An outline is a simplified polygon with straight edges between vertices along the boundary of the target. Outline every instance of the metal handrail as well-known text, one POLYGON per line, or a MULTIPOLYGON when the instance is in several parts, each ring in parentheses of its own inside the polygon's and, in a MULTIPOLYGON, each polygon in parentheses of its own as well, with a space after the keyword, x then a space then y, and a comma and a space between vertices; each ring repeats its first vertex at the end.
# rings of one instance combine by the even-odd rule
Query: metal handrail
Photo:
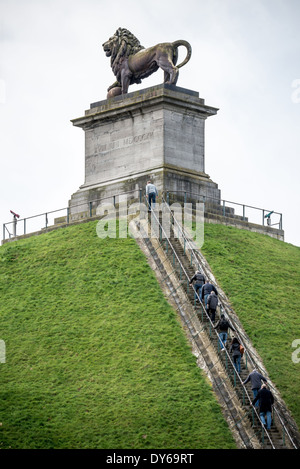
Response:
MULTIPOLYGON (((189 238, 187 236, 184 230, 176 218, 173 214, 168 203, 163 199, 170 213, 173 220, 177 225, 181 232, 182 236, 187 244, 189 245, 192 256, 195 258, 195 262, 200 266, 201 260, 197 259, 195 252, 195 250, 193 246, 191 246, 191 242, 189 238)), ((223 303, 222 299, 219 298, 219 301, 224 311, 225 310, 226 312, 226 308, 223 303)), ((253 366, 256 366, 249 353, 245 349, 245 353, 248 353, 249 357, 250 361, 251 361, 253 366)), ((239 331, 237 331, 237 334, 241 344, 243 345, 239 331)), ((232 321, 236 326, 236 323, 233 319, 232 321)), ((206 272, 205 266, 203 269, 206 272)))
MULTIPOLYGON (((190 321, 186 319, 186 315, 182 312, 182 307, 177 305, 177 302, 175 298, 174 299, 175 303, 176 303, 177 307, 191 334, 194 341, 195 341, 195 336, 192 331, 191 324, 190 326, 190 321)), ((216 379, 212 373, 212 378, 216 386, 219 390, 223 399, 225 404, 228 404, 228 400, 223 396, 223 392, 220 388, 220 384, 216 381, 216 379)), ((173 273, 177 273, 176 269, 173 269, 171 273, 166 276, 167 277, 162 280, 167 284, 170 291, 173 296, 174 297, 174 293, 171 288, 168 282, 166 282, 166 279, 170 277, 173 273)), ((205 362, 207 367, 208 367, 208 363, 206 357, 202 353, 200 348, 197 342, 195 342, 195 343, 205 362)), ((160 243, 159 242, 159 246, 156 248, 152 247, 155 253, 158 249, 162 247, 160 243)), ((161 261, 163 265, 166 260, 170 260, 166 256, 164 260, 161 261)), ((183 266, 180 260, 179 261, 180 265, 183 269, 183 266)), ((247 449, 247 445, 245 441, 244 440, 244 445, 247 449)), ((234 423, 237 427, 238 423, 235 422, 234 423)), ((251 439, 249 439, 249 442, 251 442, 251 439)), ((176 288, 175 291, 176 293, 176 288)))
MULTIPOLYGON (((195 260, 198 265, 201 263, 201 260, 197 259, 194 248, 191 245, 190 239, 187 236, 184 230, 172 212, 168 203, 163 199, 164 202, 169 211, 174 223, 176 223, 177 227, 180 229, 182 236, 187 244, 189 245, 193 257, 195 257, 195 260)), ((297 449, 297 447, 294 442, 287 429, 275 405, 272 406, 284 430, 288 436, 294 448, 297 449)), ((248 351, 245 346, 245 356, 247 354, 251 362, 253 367, 260 368, 252 357, 252 354, 248 351)), ((226 311, 226 308, 222 300, 223 299, 219 299, 220 304, 224 311, 226 311)), ((241 344, 245 345, 240 338, 240 334, 238 330, 236 330, 236 334, 238 337, 241 344)), ((193 287, 194 291, 198 298, 203 309, 204 309, 198 294, 193 287)), ((236 326, 236 322, 230 318, 231 322, 236 326)), ((274 389, 274 388, 271 383, 271 388, 274 389)), ((221 339, 220 342, 224 345, 221 339)), ((205 266, 204 271, 206 272, 205 266)), ((227 311, 226 314, 229 316, 227 311)), ((227 354, 227 350, 225 348, 226 352, 227 354)), ((207 315, 209 319, 210 320, 209 316, 207 315)))
MULTIPOLYGON (((250 404, 252 407, 261 425, 262 429, 266 434, 273 449, 275 449, 271 438, 268 432, 265 428, 254 406, 252 406, 252 401, 245 386, 242 381, 238 373, 236 373, 234 364, 228 352, 225 347, 225 351, 234 371, 239 379, 241 384, 248 399, 250 404)), ((177 254, 173 246, 170 242, 168 237, 164 229, 156 215, 154 210, 152 212, 160 228, 162 233, 164 233, 166 240, 171 248, 187 279, 190 280, 188 275, 177 254)), ((203 306, 200 300, 200 304, 207 317, 208 320, 211 324, 213 326, 213 324, 207 312, 203 306)), ((216 330, 213 328, 213 329, 219 341, 219 336, 216 330)), ((148 202, 146 198, 147 205, 148 207, 148 202)))
MULTIPOLYGON (((280 415, 277 408, 275 404, 274 403, 273 408, 273 409, 277 416, 280 421, 281 424, 291 443, 296 450, 298 448, 297 447, 294 442, 280 415)), ((261 367, 255 360, 253 357, 253 353, 248 351, 247 347, 245 346, 244 346, 245 350, 245 356, 247 356, 252 365, 252 367, 258 369, 263 375, 264 371, 261 367)), ((226 313, 229 317, 231 322, 235 327, 237 337, 238 337, 241 344, 244 345, 242 341, 240 337, 241 337, 241 333, 238 330, 236 321, 232 318, 231 317, 223 303, 221 297, 220 299, 221 307, 226 313)), ((269 381, 269 387, 274 390, 275 389, 273 385, 269 381)), ((206 273, 206 269, 202 267, 206 273)), ((194 252, 193 250, 193 254, 194 256, 194 252)))
MULTIPOLYGON (((8 233, 9 235, 9 239, 10 238, 13 236, 8 229, 4 223, 3 226, 3 239, 5 239, 5 229, 8 233)), ((11 223, 13 223, 12 221, 11 223)))
MULTIPOLYGON (((163 191, 163 194, 167 193, 171 194, 176 193, 181 193, 193 195, 198 196, 200 199, 201 197, 203 201, 206 201, 207 199, 216 200, 220 203, 221 202, 225 202, 237 205, 255 209, 259 210, 263 210, 267 212, 271 212, 271 210, 263 209, 259 207, 249 206, 251 205, 243 204, 239 203, 230 201, 224 199, 207 196, 200 195, 196 193, 189 191, 177 190, 179 191, 163 191)), ((280 212, 275 212, 275 211, 272 213, 281 214, 280 212)))
POLYGON ((279 225, 279 229, 282 230, 282 213, 248 205, 230 201, 223 199, 210 196, 206 196, 195 193, 191 191, 178 190, 176 191, 163 191, 162 196, 167 193, 167 201, 170 194, 175 194, 180 193, 184 194, 184 200, 186 201, 188 195, 195 196, 200 199, 205 203, 208 200, 216 201, 218 206, 222 204, 224 211, 225 203, 230 204, 237 205, 243 207, 243 219, 245 219, 245 208, 248 208, 262 211, 263 216, 262 221, 263 221, 262 226, 264 226, 265 212, 269 213, 271 212, 275 214, 280 215, 280 221, 273 225, 279 225))
MULTIPOLYGON (((59 209, 46 212, 36 215, 31 216, 18 220, 18 223, 22 221, 24 222, 24 234, 26 234, 26 221, 35 218, 42 216, 46 217, 45 227, 48 228, 47 216, 53 213, 61 211, 67 210, 67 223, 69 223, 69 212, 70 208, 74 208, 89 205, 90 216, 91 218, 91 205, 96 202, 100 202, 109 199, 113 199, 115 206, 115 200, 118 196, 136 192, 139 191, 139 199, 141 203, 142 197, 142 188, 133 189, 133 190, 109 196, 99 199, 92 200, 81 204, 73 205, 70 207, 66 207, 59 209)), ((264 213, 269 211, 261 208, 235 202, 228 201, 223 199, 216 198, 209 196, 205 196, 197 194, 193 192, 182 191, 162 191, 162 198, 165 193, 168 194, 172 194, 183 193, 186 201, 187 195, 195 196, 202 199, 203 203, 208 200, 217 201, 218 205, 223 204, 223 210, 226 202, 227 203, 244 207, 243 208, 243 219, 245 219, 245 207, 249 208, 259 210, 263 212, 263 221, 262 225, 264 226, 264 213)), ((10 236, 12 236, 9 232, 6 225, 12 224, 16 222, 14 221, 3 223, 3 240, 5 240, 5 229, 7 230, 10 236)), ((280 215, 280 222, 275 224, 278 224, 281 231, 282 229, 282 213, 273 211, 274 214, 280 215)))
MULTIPOLYGON (((69 210, 75 208, 84 206, 88 206, 89 215, 91 216, 92 204, 99 202, 101 202, 105 200, 112 199, 115 207, 116 201, 116 197, 137 192, 139 192, 139 199, 141 202, 142 196, 142 188, 132 189, 134 190, 124 192, 109 196, 98 199, 92 200, 87 202, 66 207, 59 209, 46 212, 40 214, 27 217, 21 219, 17 219, 17 223, 24 222, 24 234, 26 234, 25 231, 26 221, 31 219, 36 218, 43 216, 45 217, 45 228, 49 227, 48 226, 48 215, 58 212, 62 211, 67 210, 67 224, 69 224, 69 210)), ((14 221, 7 222, 3 224, 3 240, 5 240, 5 228, 8 233, 12 236, 6 226, 11 224, 16 223, 16 220, 12 220, 14 221)))

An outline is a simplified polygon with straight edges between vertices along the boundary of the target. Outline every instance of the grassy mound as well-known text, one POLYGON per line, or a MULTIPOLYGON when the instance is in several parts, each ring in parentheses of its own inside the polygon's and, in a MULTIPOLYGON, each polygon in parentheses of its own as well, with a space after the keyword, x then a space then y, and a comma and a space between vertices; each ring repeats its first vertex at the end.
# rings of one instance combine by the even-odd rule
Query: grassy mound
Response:
POLYGON ((0 249, 0 338, 6 343, 6 363, 0 363, 1 382, 0 393, 0 448, 74 448, 133 449, 234 448, 235 444, 209 383, 197 366, 176 315, 164 297, 154 275, 141 251, 132 239, 99 239, 96 234, 96 224, 91 222, 4 245, 0 249))
POLYGON ((228 296, 246 331, 263 360, 271 378, 278 388, 291 411, 300 428, 300 348, 298 344, 298 354, 293 343, 296 339, 300 339, 300 320, 299 315, 300 293, 299 285, 300 271, 300 248, 263 235, 221 225, 205 224, 205 240, 202 250, 222 288, 228 296), (292 359, 294 352, 296 360, 292 359))

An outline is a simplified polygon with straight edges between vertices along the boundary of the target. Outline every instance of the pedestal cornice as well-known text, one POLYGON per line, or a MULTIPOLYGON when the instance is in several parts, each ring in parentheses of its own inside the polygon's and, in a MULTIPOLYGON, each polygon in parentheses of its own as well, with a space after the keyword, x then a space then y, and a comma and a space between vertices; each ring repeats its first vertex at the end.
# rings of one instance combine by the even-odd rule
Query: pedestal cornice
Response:
POLYGON ((148 88, 91 104, 90 109, 86 111, 84 116, 71 120, 73 125, 86 129, 98 121, 97 124, 102 120, 104 121, 124 118, 149 111, 156 107, 163 107, 171 109, 176 108, 191 115, 195 114, 204 119, 217 113, 218 109, 210 106, 205 105, 204 99, 200 98, 198 93, 171 85, 164 84, 148 88))

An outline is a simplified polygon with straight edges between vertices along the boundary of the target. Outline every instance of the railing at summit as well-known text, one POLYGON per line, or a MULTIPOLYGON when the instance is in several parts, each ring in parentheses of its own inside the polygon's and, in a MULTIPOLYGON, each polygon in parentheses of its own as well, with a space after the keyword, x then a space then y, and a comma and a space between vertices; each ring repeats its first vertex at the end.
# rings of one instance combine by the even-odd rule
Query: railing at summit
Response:
POLYGON ((283 224, 282 213, 274 211, 239 203, 207 196, 202 196, 195 193, 181 190, 181 191, 163 191, 163 197, 167 203, 171 205, 172 201, 178 202, 179 198, 184 203, 189 203, 190 200, 197 200, 206 206, 206 213, 215 212, 225 217, 231 217, 238 216, 243 221, 249 221, 247 222, 265 226, 276 227, 281 231, 283 228, 283 224), (271 219, 275 216, 275 222, 271 219))
POLYGON ((142 189, 136 189, 134 190, 120 193, 107 197, 103 197, 99 199, 92 200, 88 202, 74 205, 51 211, 46 212, 21 219, 11 221, 3 224, 3 240, 9 239, 39 231, 46 230, 51 226, 62 224, 70 224, 73 220, 74 212, 82 210, 81 215, 81 219, 88 219, 97 216, 97 209, 98 205, 104 202, 113 207, 117 207, 124 197, 131 196, 126 202, 130 203, 142 200, 142 189))
MULTIPOLYGON (((82 209, 82 219, 86 219, 91 218, 96 215, 98 205, 104 202, 110 203, 115 207, 124 197, 130 196, 126 203, 130 203, 138 201, 142 204, 144 189, 138 188, 131 191, 120 193, 107 197, 94 200, 81 204, 74 205, 56 210, 50 211, 5 223, 3 225, 3 240, 9 239, 39 231, 46 230, 51 226, 62 224, 68 224, 72 222, 73 212, 82 209), (59 216, 62 219, 54 219, 59 216)), ((277 226, 282 231, 282 214, 278 212, 268 210, 243 204, 201 196, 188 191, 167 191, 162 193, 162 201, 169 203, 173 202, 189 203, 189 200, 198 200, 204 204, 206 210, 209 214, 209 210, 216 210, 219 215, 228 216, 234 214, 244 221, 248 221, 251 223, 256 223, 263 226, 267 225, 273 227, 277 226), (277 221, 273 224, 271 217, 276 217, 277 221)))

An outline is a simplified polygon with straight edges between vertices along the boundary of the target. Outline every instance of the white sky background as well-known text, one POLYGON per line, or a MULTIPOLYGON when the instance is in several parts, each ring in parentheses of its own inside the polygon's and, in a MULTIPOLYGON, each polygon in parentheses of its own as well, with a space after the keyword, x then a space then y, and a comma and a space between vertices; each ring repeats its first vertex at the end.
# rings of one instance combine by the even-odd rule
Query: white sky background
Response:
MULTIPOLYGON (((178 86, 199 92, 207 105, 219 108, 218 114, 206 120, 206 171, 221 190, 221 198, 282 213, 286 242, 300 245, 299 180, 300 126, 300 0, 122 0, 0 0, 0 224, 2 240, 2 224, 11 220, 10 208, 20 214, 22 218, 66 207, 72 193, 76 192, 84 181, 84 132, 71 124, 70 120, 82 116, 91 103, 105 99, 108 86, 115 81, 108 59, 100 46, 120 27, 128 28, 146 48, 157 43, 185 39, 192 45, 192 57, 189 63, 180 69, 178 86)), ((159 70, 140 85, 130 86, 129 92, 162 83, 164 74, 159 70)))

